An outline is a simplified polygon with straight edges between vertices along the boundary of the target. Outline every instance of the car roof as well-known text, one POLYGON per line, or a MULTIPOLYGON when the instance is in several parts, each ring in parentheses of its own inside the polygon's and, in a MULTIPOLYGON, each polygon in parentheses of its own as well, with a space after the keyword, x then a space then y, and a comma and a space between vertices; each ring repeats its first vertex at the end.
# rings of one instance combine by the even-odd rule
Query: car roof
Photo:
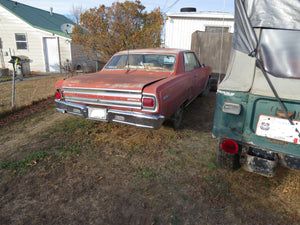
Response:
POLYGON ((179 49, 171 48, 146 48, 144 49, 136 49, 124 50, 117 53, 115 54, 125 54, 132 53, 130 54, 147 53, 156 53, 173 54, 178 54, 179 52, 188 51, 190 50, 179 49))

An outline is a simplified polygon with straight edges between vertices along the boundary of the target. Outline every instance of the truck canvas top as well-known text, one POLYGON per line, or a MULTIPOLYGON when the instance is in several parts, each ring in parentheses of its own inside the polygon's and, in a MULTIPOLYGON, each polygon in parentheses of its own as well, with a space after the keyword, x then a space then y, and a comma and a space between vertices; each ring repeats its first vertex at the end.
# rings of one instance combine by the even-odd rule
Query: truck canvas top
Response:
POLYGON ((277 83, 286 82, 281 80, 276 79, 276 77, 284 77, 298 79, 300 78, 300 42, 295 40, 299 39, 300 21, 300 1, 290 0, 275 1, 265 0, 261 1, 253 0, 235 0, 235 30, 233 38, 233 51, 232 55, 236 60, 231 60, 227 73, 227 79, 220 85, 219 89, 242 91, 249 91, 251 87, 252 91, 257 94, 261 94, 270 96, 274 96, 273 92, 264 79, 252 87, 253 77, 255 73, 253 65, 256 63, 256 58, 264 64, 264 68, 268 73, 274 75, 270 78, 279 93, 279 96, 283 98, 296 99, 299 93, 294 91, 297 88, 286 88, 292 85, 295 87, 296 83, 292 84, 288 83, 285 85, 277 85, 277 83), (243 71, 243 83, 240 82, 241 76, 236 76, 236 72, 241 64, 249 68, 243 71), (253 58, 247 57, 248 56, 253 56, 253 58))

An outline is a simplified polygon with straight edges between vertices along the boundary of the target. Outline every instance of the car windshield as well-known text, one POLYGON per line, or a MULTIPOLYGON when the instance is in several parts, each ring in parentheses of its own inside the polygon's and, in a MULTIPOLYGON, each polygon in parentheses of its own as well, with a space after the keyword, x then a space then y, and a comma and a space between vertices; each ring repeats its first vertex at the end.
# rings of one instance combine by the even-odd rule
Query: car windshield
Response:
POLYGON ((113 57, 104 68, 106 70, 140 70, 159 71, 163 71, 172 72, 174 69, 176 58, 174 55, 160 54, 118 54, 113 57))

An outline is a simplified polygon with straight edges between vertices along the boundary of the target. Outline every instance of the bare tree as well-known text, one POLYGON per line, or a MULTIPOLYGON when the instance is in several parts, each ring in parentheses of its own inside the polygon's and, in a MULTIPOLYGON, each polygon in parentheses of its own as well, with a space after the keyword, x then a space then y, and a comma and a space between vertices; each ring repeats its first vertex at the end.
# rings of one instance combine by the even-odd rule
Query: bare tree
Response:
POLYGON ((72 5, 72 10, 69 12, 71 13, 72 21, 79 25, 80 23, 80 18, 81 14, 82 14, 87 10, 82 8, 84 7, 80 6, 76 6, 72 5))

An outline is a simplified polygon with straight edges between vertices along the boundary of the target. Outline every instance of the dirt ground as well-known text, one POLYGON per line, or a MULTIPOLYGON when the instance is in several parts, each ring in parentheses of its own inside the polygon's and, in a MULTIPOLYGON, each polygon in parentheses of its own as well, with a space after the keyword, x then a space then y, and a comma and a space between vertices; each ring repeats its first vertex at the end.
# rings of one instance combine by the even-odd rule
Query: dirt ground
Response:
POLYGON ((0 119, 0 224, 121 224, 145 225, 160 224, 185 225, 204 224, 300 224, 300 172, 280 167, 275 178, 267 178, 241 170, 231 173, 216 167, 216 140, 211 135, 216 92, 212 92, 206 97, 199 97, 185 110, 182 129, 175 131, 167 124, 158 130, 148 130, 119 124, 91 121, 71 115, 64 115, 56 112, 52 98, 28 107, 21 111, 0 119))

